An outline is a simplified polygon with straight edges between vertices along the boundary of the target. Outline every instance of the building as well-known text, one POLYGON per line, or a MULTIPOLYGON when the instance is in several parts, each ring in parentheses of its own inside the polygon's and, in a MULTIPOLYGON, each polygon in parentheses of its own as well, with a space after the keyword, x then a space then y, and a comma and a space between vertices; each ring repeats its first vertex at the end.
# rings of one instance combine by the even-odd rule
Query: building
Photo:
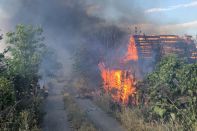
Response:
POLYGON ((176 54, 182 57, 187 57, 192 61, 196 61, 197 59, 197 50, 195 42, 192 38, 192 36, 186 35, 183 37, 181 37, 177 35, 134 35, 135 42, 138 48, 139 56, 143 59, 154 59, 159 55, 176 54))
POLYGON ((138 61, 140 66, 141 66, 140 71, 142 75, 146 74, 152 71, 155 64, 160 60, 162 56, 170 54, 176 54, 181 57, 186 57, 191 62, 196 62, 197 60, 197 50, 195 41, 192 38, 192 36, 185 35, 184 37, 181 37, 177 35, 134 35, 135 43, 135 44, 137 47, 139 59, 138 61))

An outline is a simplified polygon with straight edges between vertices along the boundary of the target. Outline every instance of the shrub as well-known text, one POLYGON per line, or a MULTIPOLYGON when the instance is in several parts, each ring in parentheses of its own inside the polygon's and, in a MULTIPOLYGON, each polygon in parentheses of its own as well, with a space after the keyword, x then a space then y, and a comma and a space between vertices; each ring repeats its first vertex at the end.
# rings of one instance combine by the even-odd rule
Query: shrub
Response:
POLYGON ((154 72, 151 73, 147 76, 146 81, 148 84, 148 94, 150 102, 149 104, 150 108, 150 114, 152 118, 158 120, 167 122, 168 121, 178 121, 183 125, 184 125, 185 130, 191 130, 195 128, 197 121, 197 97, 196 99, 197 93, 197 64, 188 64, 182 60, 173 55, 169 56, 167 56, 163 58, 159 64, 157 66, 154 72))
POLYGON ((9 80, 3 77, 0 77, 0 97, 1 95, 0 100, 0 110, 4 110, 5 108, 14 104, 15 102, 15 95, 13 85, 9 80))

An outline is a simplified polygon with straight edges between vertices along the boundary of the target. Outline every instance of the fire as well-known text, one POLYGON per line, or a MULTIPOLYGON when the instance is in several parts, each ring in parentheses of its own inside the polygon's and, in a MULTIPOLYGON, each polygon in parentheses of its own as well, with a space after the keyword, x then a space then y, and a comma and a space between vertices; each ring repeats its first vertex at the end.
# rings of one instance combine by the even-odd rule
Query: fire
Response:
MULTIPOLYGON (((134 77, 131 75, 130 70, 131 69, 126 70, 120 69, 116 69, 106 68, 104 63, 102 62, 100 63, 99 64, 99 68, 101 72, 101 76, 103 80, 103 86, 105 91, 111 94, 112 97, 114 101, 125 104, 128 104, 131 97, 135 95, 133 94, 136 94, 136 90, 135 85, 134 86, 135 81, 134 77)), ((135 43, 134 37, 132 36, 131 35, 130 40, 128 46, 127 52, 123 59, 124 63, 121 64, 125 64, 129 61, 134 60, 132 61, 137 61, 138 59, 138 52, 135 43)))
POLYGON ((138 53, 137 48, 135 42, 135 40, 133 36, 130 37, 130 38, 128 47, 127 52, 124 59, 125 62, 132 60, 137 61, 138 59, 138 53))
POLYGON ((101 76, 103 80, 103 83, 104 89, 106 92, 110 92, 114 101, 119 102, 124 104, 128 104, 129 100, 129 97, 136 93, 136 89, 133 84, 134 84, 134 78, 131 77, 133 76, 129 76, 129 72, 127 71, 118 69, 116 70, 111 69, 111 71, 109 68, 105 68, 105 66, 102 62, 101 64, 100 62, 99 67, 101 71, 101 76))

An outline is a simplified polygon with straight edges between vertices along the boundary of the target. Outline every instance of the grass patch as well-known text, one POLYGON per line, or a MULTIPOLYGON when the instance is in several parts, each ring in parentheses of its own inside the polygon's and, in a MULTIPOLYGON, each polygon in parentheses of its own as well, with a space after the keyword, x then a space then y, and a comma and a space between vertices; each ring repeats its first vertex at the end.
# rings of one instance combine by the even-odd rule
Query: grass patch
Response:
POLYGON ((174 122, 170 123, 154 122, 149 122, 145 121, 142 109, 136 108, 138 107, 133 108, 122 106, 112 102, 112 100, 109 94, 102 94, 101 96, 97 96, 94 100, 95 103, 106 112, 109 113, 121 123, 126 130, 131 131, 182 131, 183 129, 184 128, 180 125, 174 122))
POLYGON ((112 103, 111 99, 112 99, 110 95, 108 94, 103 94, 101 98, 101 96, 97 96, 93 98, 93 101, 101 108, 106 112, 109 113, 113 113, 112 109, 111 105, 112 107, 112 103))
POLYGON ((181 131, 181 127, 176 123, 165 123, 159 122, 161 123, 155 122, 145 122, 145 121, 142 114, 141 110, 136 108, 132 109, 127 107, 123 107, 122 106, 121 111, 117 111, 115 116, 127 130, 132 131, 181 131))
POLYGON ((74 100, 74 98, 67 93, 64 93, 64 98, 65 108, 67 112, 68 119, 70 122, 71 126, 74 131, 97 131, 97 130, 93 124, 87 119, 86 114, 85 112, 80 109, 74 100))

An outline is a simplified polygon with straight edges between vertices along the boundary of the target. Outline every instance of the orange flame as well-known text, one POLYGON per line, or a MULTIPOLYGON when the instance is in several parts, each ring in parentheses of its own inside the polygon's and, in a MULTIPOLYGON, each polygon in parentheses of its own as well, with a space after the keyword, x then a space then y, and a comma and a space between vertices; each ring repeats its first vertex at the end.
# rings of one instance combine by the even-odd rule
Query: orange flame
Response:
POLYGON ((128 47, 126 55, 124 59, 125 62, 132 60, 137 61, 138 59, 138 53, 137 48, 135 42, 135 40, 133 36, 130 37, 130 38, 128 47))
MULTIPOLYGON (((111 94, 112 97, 114 101, 125 104, 128 104, 131 96, 134 96, 132 95, 136 94, 136 89, 134 85, 135 81, 133 77, 129 72, 129 70, 115 69, 106 68, 104 63, 102 62, 98 65, 101 72, 101 76, 103 80, 103 86, 105 91, 111 94)), ((124 62, 121 64, 125 64, 125 62, 127 62, 131 60, 136 61, 138 60, 138 53, 137 48, 135 44, 135 40, 133 36, 131 36, 130 39, 128 47, 127 52, 123 59, 124 62)))
POLYGON ((101 71, 101 76, 103 80, 103 84, 104 88, 105 91, 110 93, 111 94, 114 101, 119 102, 124 104, 128 104, 129 100, 129 97, 136 93, 136 89, 133 84, 134 82, 134 78, 133 80, 132 76, 129 76, 127 71, 121 70, 112 70, 105 68, 104 64, 100 62, 99 67, 101 71))

